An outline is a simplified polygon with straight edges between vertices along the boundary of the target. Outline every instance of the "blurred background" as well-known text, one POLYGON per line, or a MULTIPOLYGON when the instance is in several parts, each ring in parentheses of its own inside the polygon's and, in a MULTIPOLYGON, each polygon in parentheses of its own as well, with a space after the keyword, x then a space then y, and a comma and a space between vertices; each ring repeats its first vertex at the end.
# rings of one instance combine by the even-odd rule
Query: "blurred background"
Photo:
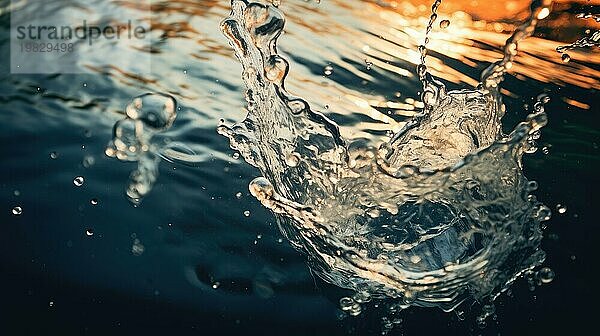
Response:
MULTIPOLYGON (((136 1, 0 1, 0 287, 4 290, 0 328, 1 335, 105 335, 109 334, 248 335, 379 335, 381 312, 373 306, 357 317, 342 316, 338 301, 347 291, 328 285, 310 273, 303 256, 291 248, 278 231, 274 217, 248 193, 247 183, 259 174, 229 149, 227 140, 214 131, 221 118, 230 123, 243 119, 245 103, 239 65, 218 26, 229 10, 228 0, 152 1, 150 11, 136 9, 136 1), (10 15, 40 12, 42 3, 55 5, 56 10, 78 9, 98 22, 143 22, 151 27, 152 44, 147 48, 122 48, 117 42, 99 41, 96 56, 109 64, 100 66, 88 57, 75 60, 81 74, 10 74, 10 15), (124 117, 124 108, 132 98, 147 92, 171 93, 179 103, 175 124, 159 138, 183 143, 202 159, 190 165, 161 161, 158 182, 140 206, 133 207, 123 194, 136 163, 123 163, 104 154, 114 123, 124 117), (134 61, 150 52, 152 69, 141 75, 111 64, 112 56, 134 61)), ((598 14, 599 1, 555 1, 551 15, 540 23, 533 37, 520 44, 520 53, 502 88, 506 106, 505 131, 526 117, 536 96, 546 91, 553 100, 546 106, 550 124, 543 129, 537 153, 525 157, 524 175, 540 184, 535 196, 554 210, 544 234, 543 249, 548 253, 546 264, 557 274, 551 283, 531 290, 523 278, 497 300, 496 316, 484 330, 475 325, 476 312, 465 306, 461 315, 416 307, 405 312, 404 322, 392 334, 514 335, 527 333, 553 335, 590 326, 595 304, 598 231, 594 196, 598 185, 600 56, 596 48, 568 50, 566 58, 555 49, 598 32, 600 23, 584 14, 598 14)), ((345 137, 377 143, 413 115, 423 105, 418 101, 420 86, 415 71, 432 1, 282 0, 279 7, 287 16, 287 25, 278 47, 291 62, 287 91, 304 98, 338 123, 345 137)), ((529 1, 448 1, 440 6, 440 19, 451 22, 446 28, 436 25, 432 31, 428 62, 429 70, 451 89, 475 87, 482 70, 501 56, 500 49, 516 25, 527 16, 529 1)))

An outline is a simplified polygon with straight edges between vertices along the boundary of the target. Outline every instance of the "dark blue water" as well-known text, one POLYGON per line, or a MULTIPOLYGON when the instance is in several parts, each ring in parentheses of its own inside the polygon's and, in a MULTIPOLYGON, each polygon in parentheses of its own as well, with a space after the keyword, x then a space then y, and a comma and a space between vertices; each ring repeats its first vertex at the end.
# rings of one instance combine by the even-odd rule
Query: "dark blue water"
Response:
MULTIPOLYGON (((248 184, 259 172, 235 157, 226 140, 215 132, 219 119, 240 120, 244 104, 239 67, 217 26, 228 12, 228 1, 163 2, 152 16, 166 33, 157 45, 161 52, 153 56, 152 75, 133 79, 113 69, 89 70, 84 74, 10 75, 8 39, 10 13, 0 14, 0 205, 0 287, 3 291, 0 330, 1 335, 100 335, 115 334, 232 335, 379 335, 381 312, 373 305, 357 317, 341 317, 338 301, 346 292, 311 275, 304 256, 295 251, 279 233, 273 216, 248 194, 248 184), (186 144, 203 159, 192 166, 161 161, 157 184, 138 207, 133 207, 123 194, 135 163, 122 163, 103 154, 116 121, 123 118, 124 107, 134 96, 151 91, 171 93, 181 106, 172 128, 160 136, 186 144), (85 184, 77 188, 72 179, 83 175, 85 184), (15 206, 23 208, 20 216, 11 213, 15 206)), ((529 290, 526 280, 520 279, 497 302, 497 318, 480 330, 473 321, 478 312, 465 307, 463 317, 433 309, 413 308, 404 312, 403 324, 391 334, 541 334, 552 335, 581 330, 594 322, 598 236, 596 198, 598 183, 600 76, 597 50, 576 54, 568 65, 542 42, 523 44, 524 56, 505 81, 508 129, 527 115, 523 105, 530 104, 539 93, 548 92, 553 99, 546 107, 550 119, 538 143, 549 148, 526 157, 524 164, 527 177, 538 182, 537 198, 555 210, 544 233, 542 247, 548 255, 545 264, 557 273, 552 283, 529 290), (556 212, 556 204, 566 205, 566 213, 556 212)), ((383 133, 382 119, 361 109, 354 99, 406 102, 402 99, 418 97, 419 85, 414 77, 400 77, 395 69, 415 73, 408 52, 418 43, 409 32, 423 28, 412 17, 413 28, 401 25, 394 28, 409 33, 395 41, 378 30, 389 23, 369 16, 371 12, 389 13, 389 7, 358 1, 323 3, 291 1, 280 8, 289 15, 288 34, 281 40, 282 49, 293 62, 289 90, 339 113, 330 115, 346 133, 365 138, 383 133), (364 53, 364 42, 383 53, 364 53), (334 67, 333 75, 322 76, 325 65, 334 67), (365 67, 365 58, 376 61, 372 69, 365 67), (379 59, 390 67, 377 66, 379 59)), ((431 70, 453 88, 469 84, 489 62, 506 35, 484 30, 479 34, 471 30, 457 41, 442 35, 453 46, 471 45, 461 57, 455 49, 432 45, 431 56, 439 63, 431 70)), ((571 42, 572 34, 561 37, 542 25, 537 36, 542 41, 571 42)), ((408 114, 399 109, 391 118, 402 122, 408 114)))

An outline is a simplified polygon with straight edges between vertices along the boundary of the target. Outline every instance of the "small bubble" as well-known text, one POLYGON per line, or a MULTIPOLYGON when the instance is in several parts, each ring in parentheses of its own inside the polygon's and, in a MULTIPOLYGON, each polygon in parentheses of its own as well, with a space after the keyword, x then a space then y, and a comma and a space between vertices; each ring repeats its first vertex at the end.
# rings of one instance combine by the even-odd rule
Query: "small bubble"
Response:
POLYGON ((441 27, 439 28, 445 29, 449 27, 450 25, 450 21, 448 20, 442 20, 439 25, 441 27))
POLYGON ((545 145, 542 149, 542 153, 546 155, 548 155, 550 152, 549 148, 546 146, 545 145))
POLYGON ((242 197, 242 193, 240 192, 239 192, 235 194, 235 197, 239 199, 242 197))
POLYGON ((545 284, 552 282, 555 276, 555 274, 553 270, 547 267, 543 267, 545 268, 540 269, 537 274, 541 282, 545 284))
POLYGON ((371 70, 373 66, 373 63, 369 61, 365 60, 366 66, 366 70, 371 70))
POLYGON ((84 177, 80 176, 78 176, 74 178, 73 182, 75 186, 80 187, 84 184, 84 177))
POLYGON ((54 151, 50 153, 50 157, 51 159, 55 159, 58 158, 58 153, 55 151, 54 151))
POLYGON ((243 213, 245 217, 249 217, 250 215, 250 211, 247 210, 243 212, 243 213))
POLYGON ((240 155, 238 152, 234 152, 236 153, 233 153, 232 158, 236 160, 239 159, 240 155))
POLYGON ((86 236, 90 237, 94 235, 93 229, 86 229, 86 236))
POLYGON ((332 66, 328 65, 324 68, 324 74, 325 76, 329 76, 333 73, 333 69, 334 70, 332 66))
POLYGON ((49 302, 49 307, 53 307, 54 306, 54 302, 52 301, 49 302))
POLYGON ((558 212, 558 213, 562 214, 566 213, 567 209, 567 207, 561 204, 557 204, 556 207, 556 208, 558 212))
POLYGON ((98 199, 94 198, 90 200, 90 203, 93 205, 98 205, 99 202, 98 199))
POLYGON ((23 211, 21 207, 19 206, 14 206, 12 210, 12 214, 17 216, 22 214, 23 211))
POLYGON ((214 282, 212 285, 212 288, 215 289, 219 288, 220 284, 220 282, 216 281, 218 282, 214 282))
POLYGON ((563 53, 565 54, 562 54, 561 58, 564 63, 566 63, 570 62, 571 58, 569 54, 563 53))
POLYGON ((15 195, 13 196, 20 196, 20 194, 21 194, 19 190, 14 190, 13 194, 15 195))

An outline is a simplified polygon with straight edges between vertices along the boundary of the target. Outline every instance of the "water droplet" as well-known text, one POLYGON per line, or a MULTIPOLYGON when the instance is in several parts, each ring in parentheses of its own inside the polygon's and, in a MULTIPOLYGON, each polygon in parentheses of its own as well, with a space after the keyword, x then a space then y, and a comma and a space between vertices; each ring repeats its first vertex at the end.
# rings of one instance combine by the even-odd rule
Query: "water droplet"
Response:
POLYGON ((17 215, 17 216, 22 214, 23 211, 21 207, 19 206, 15 206, 14 208, 13 206, 12 213, 13 215, 17 215))
POLYGON ((21 194, 19 190, 14 190, 13 194, 15 195, 13 196, 20 196, 20 194, 21 194))
POLYGON ((239 159, 240 155, 238 152, 236 152, 232 154, 232 158, 236 160, 239 159))
POLYGON ((212 288, 215 289, 219 288, 220 284, 221 283, 217 281, 212 284, 212 288))
POLYGON ((49 307, 53 307, 54 306, 54 302, 52 301, 49 302, 49 307))
POLYGON ((556 208, 558 212, 558 213, 562 214, 566 213, 567 209, 567 207, 561 204, 557 204, 556 207, 556 208))
POLYGON ((332 66, 328 65, 326 66, 325 66, 324 70, 324 74, 325 76, 329 76, 333 73, 333 69, 334 70, 332 66))
POLYGON ((410 257, 410 261, 414 264, 416 264, 420 262, 421 261, 421 257, 416 255, 414 255, 410 257))
POLYGON ((365 60, 366 66, 366 70, 371 70, 373 65, 373 63, 369 61, 365 60))
POLYGON ((544 267, 538 271, 537 275, 540 281, 545 284, 552 282, 555 276, 555 274, 553 270, 547 267, 544 267))
POLYGON ((86 236, 90 237, 94 235, 93 229, 88 228, 90 229, 86 229, 86 236))
POLYGON ((90 200, 90 203, 93 205, 97 205, 99 203, 98 199, 94 198, 90 200))
POLYGON ((235 194, 235 197, 239 199, 241 198, 243 194, 240 192, 239 192, 235 194))
POLYGON ((58 158, 58 153, 54 151, 50 153, 50 157, 51 159, 55 159, 58 158))
POLYGON ((571 58, 569 54, 565 53, 563 54, 562 54, 561 58, 564 63, 566 63, 570 62, 571 58))
POLYGON ((245 217, 249 217, 250 215, 250 211, 247 210, 243 212, 243 213, 245 217))
POLYGON ((439 28, 445 29, 449 27, 450 25, 450 21, 448 20, 442 20, 439 25, 441 27, 439 28))
POLYGON ((295 153, 291 153, 286 156, 286 164, 290 167, 295 167, 299 164, 300 160, 300 156, 299 154, 294 152, 295 153))
POLYGON ((80 187, 84 184, 84 177, 80 176, 78 176, 74 178, 73 182, 75 186, 80 187))

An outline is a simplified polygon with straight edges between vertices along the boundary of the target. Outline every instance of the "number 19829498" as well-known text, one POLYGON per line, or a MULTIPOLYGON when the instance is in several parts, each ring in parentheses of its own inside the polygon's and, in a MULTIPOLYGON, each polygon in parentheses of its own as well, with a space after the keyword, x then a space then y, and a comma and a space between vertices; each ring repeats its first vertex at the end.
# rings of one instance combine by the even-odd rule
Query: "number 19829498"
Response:
POLYGON ((23 42, 19 44, 21 53, 25 52, 26 53, 54 53, 52 52, 61 53, 73 52, 74 48, 73 43, 45 43, 27 42, 23 42))

